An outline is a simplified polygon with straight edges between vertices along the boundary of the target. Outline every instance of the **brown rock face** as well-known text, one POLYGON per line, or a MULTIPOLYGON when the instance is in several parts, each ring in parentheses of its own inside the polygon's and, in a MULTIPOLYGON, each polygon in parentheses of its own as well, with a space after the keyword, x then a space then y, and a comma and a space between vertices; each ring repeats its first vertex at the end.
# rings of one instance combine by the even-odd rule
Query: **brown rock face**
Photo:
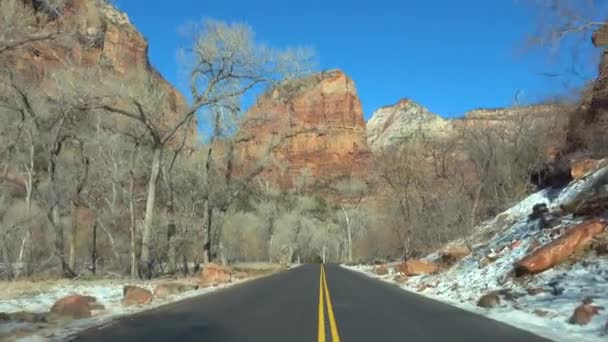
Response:
POLYGON ((71 295, 58 300, 52 307, 49 313, 62 317, 68 317, 76 319, 91 317, 91 311, 97 309, 103 309, 103 305, 98 304, 96 298, 89 296, 75 295, 71 295))
POLYGON ((604 49, 598 71, 598 76, 595 81, 591 83, 584 93, 578 109, 572 112, 569 119, 569 124, 567 138, 568 144, 565 150, 566 153, 571 153, 582 152, 589 153, 591 157, 598 158, 605 157, 608 153, 606 146, 608 146, 608 139, 605 133, 608 128, 608 29, 608 25, 604 25, 593 34, 592 41, 595 46, 604 49))
POLYGON ((608 159, 594 160, 596 159, 582 159, 584 160, 574 161, 571 165, 571 175, 573 179, 578 180, 584 178, 588 173, 596 171, 605 166, 608 165, 608 159))
POLYGON ((290 189, 299 184, 310 190, 314 188, 326 188, 343 178, 352 177, 361 179, 365 177, 369 161, 369 156, 362 107, 355 88, 354 82, 341 71, 328 71, 285 83, 259 98, 255 106, 248 111, 243 128, 239 134, 237 152, 244 175, 251 170, 263 156, 269 154, 268 162, 262 175, 277 182, 284 189, 290 189), (267 152, 273 147, 272 152, 267 152))
POLYGON ((434 263, 422 260, 409 260, 402 263, 396 267, 396 271, 401 273, 407 276, 415 276, 429 274, 437 272, 438 266, 434 263))
POLYGON ((553 267, 561 263, 582 247, 589 244, 594 237, 602 233, 606 224, 599 220, 593 220, 582 223, 571 228, 565 233, 554 241, 536 250, 518 262, 516 266, 516 274, 519 275, 540 273, 553 267))
POLYGON ((123 305, 128 306, 139 305, 143 305, 147 304, 151 302, 153 298, 153 294, 149 290, 135 286, 128 285, 123 288, 123 305))
POLYGON ((439 252, 442 262, 451 265, 455 263, 465 257, 469 255, 472 251, 466 246, 450 246, 445 248, 439 252))
MULTIPOLYGON (((139 68, 150 74, 167 96, 166 104, 161 108, 169 124, 177 122, 179 113, 188 108, 185 98, 160 75, 151 65, 148 58, 148 43, 131 23, 126 15, 110 5, 94 0, 72 0, 63 8, 60 19, 39 18, 37 30, 41 32, 54 32, 58 30, 65 32, 55 40, 39 41, 8 53, 7 57, 8 67, 20 77, 40 85, 48 92, 52 92, 55 83, 52 78, 54 72, 66 69, 66 64, 78 68, 88 68, 99 67, 104 75, 124 75, 139 68)), ((33 8, 28 8, 32 2, 28 1, 24 10, 32 16, 36 15, 33 8)), ((83 80, 83 84, 100 82, 98 80, 83 80)), ((194 131, 196 124, 190 128, 194 131)))

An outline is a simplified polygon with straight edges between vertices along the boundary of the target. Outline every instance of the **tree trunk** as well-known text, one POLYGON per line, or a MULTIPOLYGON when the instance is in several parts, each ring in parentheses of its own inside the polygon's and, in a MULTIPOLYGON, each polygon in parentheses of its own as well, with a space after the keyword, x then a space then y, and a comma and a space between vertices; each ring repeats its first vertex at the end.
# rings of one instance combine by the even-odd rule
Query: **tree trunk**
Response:
MULTIPOLYGON (((2 259, 5 266, 5 271, 8 280, 12 279, 14 277, 13 266, 12 262, 10 259, 10 255, 6 239, 4 237, 0 243, 0 247, 2 255, 2 259)), ((0 228, 0 232, 4 231, 1 228, 1 225, 0 228)))
POLYGON ((175 234, 175 224, 171 222, 168 226, 169 231, 168 236, 168 242, 167 240, 168 246, 168 273, 172 275, 176 274, 177 264, 177 255, 175 234))
POLYGON ((187 258, 185 254, 183 254, 182 257, 183 269, 183 273, 184 277, 188 277, 189 275, 189 271, 187 258))
POLYGON ((91 257, 92 269, 91 267, 92 274, 96 274, 96 270, 97 252, 97 225, 96 221, 93 225, 92 240, 92 252, 91 257))
POLYGON ((69 254, 68 267, 73 270, 75 269, 76 252, 77 228, 77 224, 78 214, 77 216, 78 208, 74 206, 72 214, 71 231, 69 242, 69 254))
POLYGON ((347 260, 349 263, 352 262, 352 231, 350 221, 350 219, 346 210, 343 205, 341 207, 342 209, 345 217, 347 232, 347 247, 348 251, 347 260))
POLYGON ((325 264, 326 262, 326 247, 324 244, 322 251, 322 263, 325 264))
POLYGON ((207 240, 204 247, 205 257, 205 263, 209 263, 213 262, 215 258, 214 258, 212 250, 213 230, 212 224, 213 220, 213 207, 207 203, 207 231, 206 238, 207 240))
POLYGON ((269 262, 271 265, 273 260, 272 257, 272 253, 273 237, 275 236, 271 235, 268 244, 268 256, 269 262))
POLYGON ((131 265, 130 274, 133 279, 138 278, 137 265, 137 259, 136 236, 136 228, 135 207, 134 190, 135 184, 135 180, 133 160, 133 154, 131 157, 130 183, 129 186, 129 203, 130 225, 130 257, 131 265))
POLYGON ((15 272, 15 277, 18 278, 20 277, 24 270, 25 270, 27 274, 28 265, 27 267, 27 262, 24 262, 25 256, 27 254, 27 250, 30 237, 30 231, 28 226, 28 232, 27 230, 26 235, 22 240, 22 241, 19 252, 18 260, 18 264, 19 266, 15 272))
POLYGON ((76 275, 69 266, 65 259, 64 227, 60 221, 59 202, 59 195, 56 182, 56 174, 57 158, 62 148, 63 139, 58 136, 53 144, 53 146, 49 154, 48 167, 48 184, 50 191, 50 209, 48 213, 48 217, 55 232, 55 253, 61 265, 63 274, 65 276, 71 278, 75 277, 76 275))
POLYGON ((151 171, 148 184, 146 208, 143 226, 140 262, 141 270, 147 279, 152 278, 152 262, 150 252, 150 244, 152 235, 152 222, 154 218, 154 210, 156 198, 156 189, 159 176, 162 150, 162 146, 158 144, 154 147, 151 171))
POLYGON ((481 182, 476 192, 475 198, 471 212, 470 221, 470 228, 474 228, 475 226, 475 222, 476 218, 477 210, 479 204, 481 193, 483 186, 483 182, 481 182))

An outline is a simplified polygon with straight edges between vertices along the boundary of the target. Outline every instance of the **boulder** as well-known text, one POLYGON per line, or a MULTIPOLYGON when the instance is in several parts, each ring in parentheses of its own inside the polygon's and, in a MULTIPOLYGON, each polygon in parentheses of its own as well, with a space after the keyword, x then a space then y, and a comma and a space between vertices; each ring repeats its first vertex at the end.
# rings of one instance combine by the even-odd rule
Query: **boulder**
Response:
POLYGON ((75 294, 60 299, 50 308, 50 313, 55 316, 76 319, 86 318, 92 316, 92 310, 98 310, 103 309, 103 305, 97 303, 97 298, 90 296, 86 296, 75 294))
POLYGON ((571 177, 575 180, 583 179, 587 175, 598 170, 604 166, 608 165, 608 159, 584 159, 582 160, 574 161, 571 165, 571 177))
POLYGON ((199 286, 207 286, 228 283, 231 281, 231 269, 216 264, 210 263, 202 266, 202 269, 199 280, 199 286))
POLYGON ((477 305, 478 307, 489 308, 493 308, 500 304, 500 298, 497 293, 493 292, 492 292, 485 295, 484 295, 478 300, 477 305))
POLYGON ((373 272, 377 275, 383 276, 389 274, 389 270, 387 266, 383 265, 378 265, 373 268, 373 272))
POLYGON ((457 246, 451 246, 445 248, 439 252, 442 262, 451 265, 457 262, 471 253, 471 251, 469 247, 462 245, 457 246))
POLYGON ((163 298, 172 295, 180 294, 185 292, 194 290, 198 289, 198 285, 191 285, 179 283, 165 283, 157 285, 154 291, 154 296, 159 298, 163 298))
POLYGON ((604 309, 603 307, 591 305, 590 303, 583 303, 577 307, 574 311, 572 316, 569 318, 569 324, 584 325, 588 324, 595 315, 599 314, 599 311, 604 309))
POLYGON ((601 220, 598 219, 584 222, 569 229, 563 235, 552 242, 541 247, 525 257, 516 264, 515 269, 515 274, 519 276, 527 274, 535 274, 547 270, 564 261, 578 250, 590 244, 594 236, 601 234, 604 230, 606 224, 601 220))
POLYGON ((396 267, 396 271, 401 273, 407 276, 415 276, 436 273, 438 270, 438 266, 434 263, 429 261, 419 260, 412 260, 414 259, 403 262, 396 267))
POLYGON ((149 304, 152 300, 153 296, 152 292, 146 289, 136 286, 128 285, 123 288, 123 305, 128 306, 149 304))

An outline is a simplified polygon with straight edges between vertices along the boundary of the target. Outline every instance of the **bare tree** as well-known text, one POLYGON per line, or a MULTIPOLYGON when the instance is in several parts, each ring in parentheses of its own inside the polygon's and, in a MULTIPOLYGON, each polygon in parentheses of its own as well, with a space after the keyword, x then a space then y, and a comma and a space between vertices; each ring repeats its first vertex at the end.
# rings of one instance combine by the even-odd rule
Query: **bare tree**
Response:
MULTIPOLYGON (((157 183, 161 172, 162 154, 168 144, 173 141, 179 132, 185 133, 195 114, 203 110, 214 110, 231 106, 231 112, 241 96, 260 84, 279 79, 284 75, 283 70, 290 70, 288 62, 294 54, 290 51, 278 51, 259 44, 254 41, 251 29, 244 24, 227 24, 215 21, 206 21, 201 28, 194 32, 194 40, 192 48, 187 53, 191 67, 190 76, 190 87, 193 100, 192 105, 181 113, 177 113, 177 119, 170 124, 163 119, 167 113, 158 111, 160 107, 150 104, 164 98, 163 91, 153 82, 147 80, 131 82, 129 89, 136 84, 144 85, 138 94, 134 94, 125 99, 126 105, 122 106, 106 103, 84 106, 90 109, 98 108, 136 120, 145 126, 152 141, 151 146, 153 157, 149 176, 140 261, 148 278, 151 275, 150 241, 156 201, 157 183)), ((232 172, 228 171, 226 176, 231 178, 232 172)), ((116 94, 120 97, 125 98, 124 94, 116 94)), ((217 122, 218 116, 215 116, 214 123, 217 122)), ((210 208, 210 217, 214 208, 210 208)), ((212 147, 208 152, 211 157, 212 147)), ((208 164, 213 159, 208 157, 208 164)))
POLYGON ((58 29, 43 31, 38 29, 36 21, 36 11, 40 11, 44 15, 56 18, 60 16, 65 0, 59 0, 31 1, 40 5, 32 6, 26 1, 16 0, 3 0, 0 4, 0 56, 5 53, 35 42, 52 40, 58 37, 62 33, 58 29))

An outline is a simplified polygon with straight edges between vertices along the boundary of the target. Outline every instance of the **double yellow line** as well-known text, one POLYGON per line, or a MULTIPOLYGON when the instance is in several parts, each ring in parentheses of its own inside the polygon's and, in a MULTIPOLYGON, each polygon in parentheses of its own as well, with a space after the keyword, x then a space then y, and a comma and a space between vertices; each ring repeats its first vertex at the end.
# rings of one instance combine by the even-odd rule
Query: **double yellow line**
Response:
POLYGON ((325 321, 324 299, 326 302, 327 310, 329 321, 331 333, 331 342, 340 342, 340 339, 336 322, 332 306, 332 304, 326 278, 323 264, 321 264, 320 275, 319 295, 318 318, 318 342, 326 342, 325 321))

